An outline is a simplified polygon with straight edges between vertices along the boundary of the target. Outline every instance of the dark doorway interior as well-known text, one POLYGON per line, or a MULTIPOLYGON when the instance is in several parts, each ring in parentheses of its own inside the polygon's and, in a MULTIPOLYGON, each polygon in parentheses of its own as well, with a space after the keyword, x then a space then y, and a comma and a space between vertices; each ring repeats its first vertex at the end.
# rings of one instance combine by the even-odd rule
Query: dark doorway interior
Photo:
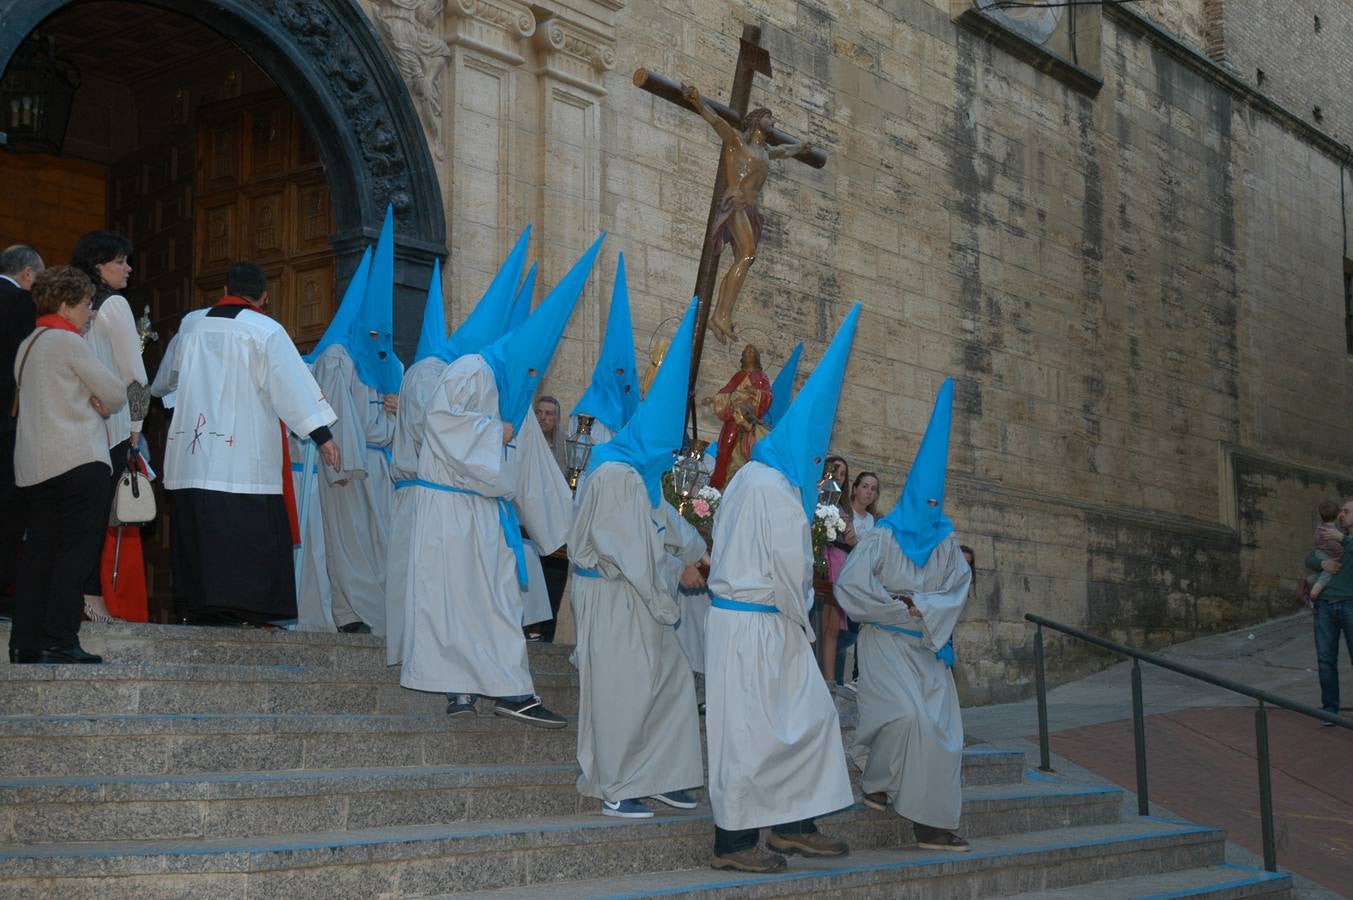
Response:
MULTIPOLYGON (((271 311, 304 350, 320 337, 336 306, 337 266, 330 242, 335 230, 331 192, 316 147, 291 105, 268 76, 237 46, 189 16, 140 3, 94 2, 66 7, 42 22, 34 33, 80 74, 69 122, 59 153, 28 153, 20 147, 0 150, 0 246, 21 242, 33 244, 50 264, 66 262, 80 233, 106 227, 130 237, 136 246, 128 298, 136 315, 145 311, 159 338, 146 344, 146 369, 152 375, 183 314, 219 299, 228 264, 247 257, 262 263, 270 278, 271 311)), ((152 620, 167 620, 172 606, 165 501, 160 520, 144 532, 152 620)), ((161 459, 168 414, 156 409, 145 426, 154 459, 161 459)))

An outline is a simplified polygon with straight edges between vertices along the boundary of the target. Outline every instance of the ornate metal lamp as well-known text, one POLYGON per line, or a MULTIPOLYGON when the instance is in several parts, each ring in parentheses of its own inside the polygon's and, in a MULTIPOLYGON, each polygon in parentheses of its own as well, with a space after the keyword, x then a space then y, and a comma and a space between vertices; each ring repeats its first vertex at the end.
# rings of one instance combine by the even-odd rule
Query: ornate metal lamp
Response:
POLYGON ((578 425, 577 433, 566 441, 566 453, 568 469, 567 479, 570 487, 575 493, 581 473, 586 469, 594 444, 591 434, 591 429, 596 417, 585 415, 577 415, 578 425))
POLYGON ((158 332, 154 329, 152 321, 150 317, 151 307, 145 304, 142 316, 137 321, 137 327, 140 344, 140 349, 143 354, 147 343, 153 343, 159 340, 158 332))
POLYGON ((830 506, 837 506, 842 496, 842 488, 835 480, 833 474, 829 471, 824 473, 823 477, 818 484, 818 503, 830 506))
POLYGON ((56 58, 54 38, 34 33, 16 52, 0 82, 0 128, 9 150, 61 154, 74 94, 81 81, 78 69, 72 63, 56 58))
POLYGON ((708 442, 700 439, 690 439, 682 449, 678 451, 672 468, 673 486, 680 500, 679 512, 684 514, 689 501, 701 488, 708 478, 701 465, 708 442))

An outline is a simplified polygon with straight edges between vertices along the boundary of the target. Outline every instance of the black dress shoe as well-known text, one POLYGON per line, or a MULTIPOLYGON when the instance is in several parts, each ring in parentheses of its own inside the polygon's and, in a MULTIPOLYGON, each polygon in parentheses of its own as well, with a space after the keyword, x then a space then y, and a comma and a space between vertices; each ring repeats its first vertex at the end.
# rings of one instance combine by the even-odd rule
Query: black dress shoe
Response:
POLYGON ((34 664, 42 662, 42 654, 39 652, 18 650, 11 648, 9 652, 9 660, 11 664, 34 664))
POLYGON ((66 647, 49 647, 42 651, 40 662, 47 663, 70 664, 95 664, 103 662, 103 658, 98 655, 91 654, 85 651, 77 643, 66 647))
POLYGON ((360 621, 355 621, 338 627, 339 632, 351 634, 370 634, 371 630, 370 626, 364 622, 360 621))

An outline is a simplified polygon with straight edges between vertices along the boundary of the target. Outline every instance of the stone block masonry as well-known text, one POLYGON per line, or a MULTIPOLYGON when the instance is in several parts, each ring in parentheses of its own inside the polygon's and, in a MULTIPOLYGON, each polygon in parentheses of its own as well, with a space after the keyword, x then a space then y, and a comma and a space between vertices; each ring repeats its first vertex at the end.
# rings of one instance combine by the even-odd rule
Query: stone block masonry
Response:
MULTIPOLYGON (((1154 0, 1102 15, 1099 89, 1070 85, 953 21, 949 0, 878 0, 845 4, 815 0, 560 0, 539 6, 496 0, 448 12, 448 35, 461 55, 447 73, 448 146, 443 176, 459 288, 452 315, 481 290, 498 254, 527 221, 536 223, 550 281, 594 226, 611 232, 593 288, 548 378, 547 389, 570 405, 594 364, 617 252, 625 251, 639 352, 690 296, 718 151, 704 123, 631 87, 631 71, 645 65, 725 97, 743 23, 760 23, 776 76, 758 80, 751 102, 772 107, 782 127, 826 149, 826 169, 776 164, 763 196, 766 234, 739 303, 738 323, 774 372, 798 338, 807 341, 801 373, 810 372, 851 300, 865 305, 832 444, 855 468, 880 472, 885 506, 896 499, 941 380, 959 380, 948 509, 965 541, 979 548, 978 590, 957 638, 967 701, 1007 700, 1031 691, 1029 610, 1147 647, 1289 611, 1316 499, 1348 490, 1353 464, 1353 427, 1343 415, 1353 390, 1344 334, 1341 154, 1295 98, 1258 96, 1232 71, 1288 25, 1288 4, 1154 0), (511 193, 495 203, 478 197, 488 172, 511 193), (512 75, 485 80, 489 46, 512 75)), ((1272 83, 1304 84, 1302 65, 1343 65, 1343 4, 1330 3, 1319 56, 1303 62, 1273 45, 1272 83)), ((735 368, 737 349, 708 344, 699 393, 713 392, 735 368)), ((1098 666, 1098 660, 1052 652, 1055 678, 1098 666)), ((1338 138, 1339 100, 1318 98, 1338 138)))

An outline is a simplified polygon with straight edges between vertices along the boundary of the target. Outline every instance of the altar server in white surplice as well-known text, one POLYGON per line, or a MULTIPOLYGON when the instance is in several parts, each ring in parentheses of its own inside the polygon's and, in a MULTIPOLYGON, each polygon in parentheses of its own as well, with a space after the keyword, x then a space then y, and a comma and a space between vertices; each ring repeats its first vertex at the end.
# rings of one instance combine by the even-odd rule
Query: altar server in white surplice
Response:
POLYGON ((859 313, 854 304, 821 361, 775 428, 756 443, 750 460, 729 483, 715 517, 709 588, 713 598, 706 623, 706 688, 709 789, 715 824, 714 868, 766 873, 785 868, 784 852, 820 857, 846 855, 847 844, 819 833, 813 818, 851 806, 853 800, 836 707, 812 652, 808 614, 812 589, 811 517, 816 504, 819 479, 859 313), (771 827, 766 852, 758 847, 759 828, 771 827))
POLYGON ((953 380, 947 380, 939 391, 932 417, 896 507, 853 549, 835 584, 836 599, 853 620, 863 623, 859 638, 859 725, 856 733, 857 751, 866 757, 863 780, 866 804, 880 810, 890 807, 914 823, 917 840, 923 848, 966 852, 969 844, 955 833, 960 821, 963 732, 958 697, 950 669, 953 663, 952 633, 968 596, 972 575, 943 507, 953 393, 953 380))
POLYGON ((404 369, 393 347, 393 283, 394 275, 393 212, 388 208, 358 310, 344 335, 317 355, 313 364, 315 377, 339 418, 334 430, 345 464, 343 472, 325 472, 319 491, 331 591, 332 615, 338 631, 385 633, 385 580, 386 548, 394 499, 390 470, 390 446, 394 436, 398 396, 404 369))
POLYGON ((527 582, 521 531, 523 524, 545 553, 562 545, 572 520, 572 497, 538 427, 526 422, 536 388, 546 372, 600 247, 597 241, 522 325, 480 351, 460 357, 447 368, 429 402, 414 494, 401 684, 408 688, 448 693, 450 715, 474 715, 476 696, 496 697, 495 713, 543 727, 564 727, 566 720, 546 709, 534 695, 522 625, 522 590, 527 582))
POLYGON ((448 364, 468 350, 458 349, 468 346, 474 351, 489 344, 504 332, 512 301, 512 294, 524 258, 529 227, 474 309, 449 338, 446 333, 444 298, 439 260, 434 263, 419 340, 413 361, 401 383, 395 433, 392 444, 391 473, 394 484, 394 505, 387 556, 385 591, 387 666, 402 662, 410 537, 412 532, 413 487, 417 478, 418 459, 423 443, 428 403, 448 364))
POLYGON ((681 612, 676 598, 679 583, 694 587, 704 582, 698 570, 669 553, 665 537, 671 525, 663 500, 662 479, 682 441, 697 302, 692 301, 647 397, 611 440, 593 450, 588 471, 578 491, 577 515, 567 543, 575 575, 572 601, 577 627, 576 663, 580 682, 578 742, 579 793, 600 799, 603 815, 642 819, 654 815, 642 799, 649 798, 675 808, 694 809, 697 803, 687 790, 703 783, 698 715, 692 675, 674 631, 681 612))
POLYGON ((260 309, 268 298, 263 270, 254 263, 236 263, 226 275, 227 296, 213 307, 186 315, 155 384, 159 395, 175 394, 174 413, 165 444, 165 484, 170 493, 175 592, 182 613, 195 620, 271 621, 296 617, 293 537, 283 490, 283 427, 308 436, 330 468, 342 465, 329 429, 336 417, 282 326, 260 309))

